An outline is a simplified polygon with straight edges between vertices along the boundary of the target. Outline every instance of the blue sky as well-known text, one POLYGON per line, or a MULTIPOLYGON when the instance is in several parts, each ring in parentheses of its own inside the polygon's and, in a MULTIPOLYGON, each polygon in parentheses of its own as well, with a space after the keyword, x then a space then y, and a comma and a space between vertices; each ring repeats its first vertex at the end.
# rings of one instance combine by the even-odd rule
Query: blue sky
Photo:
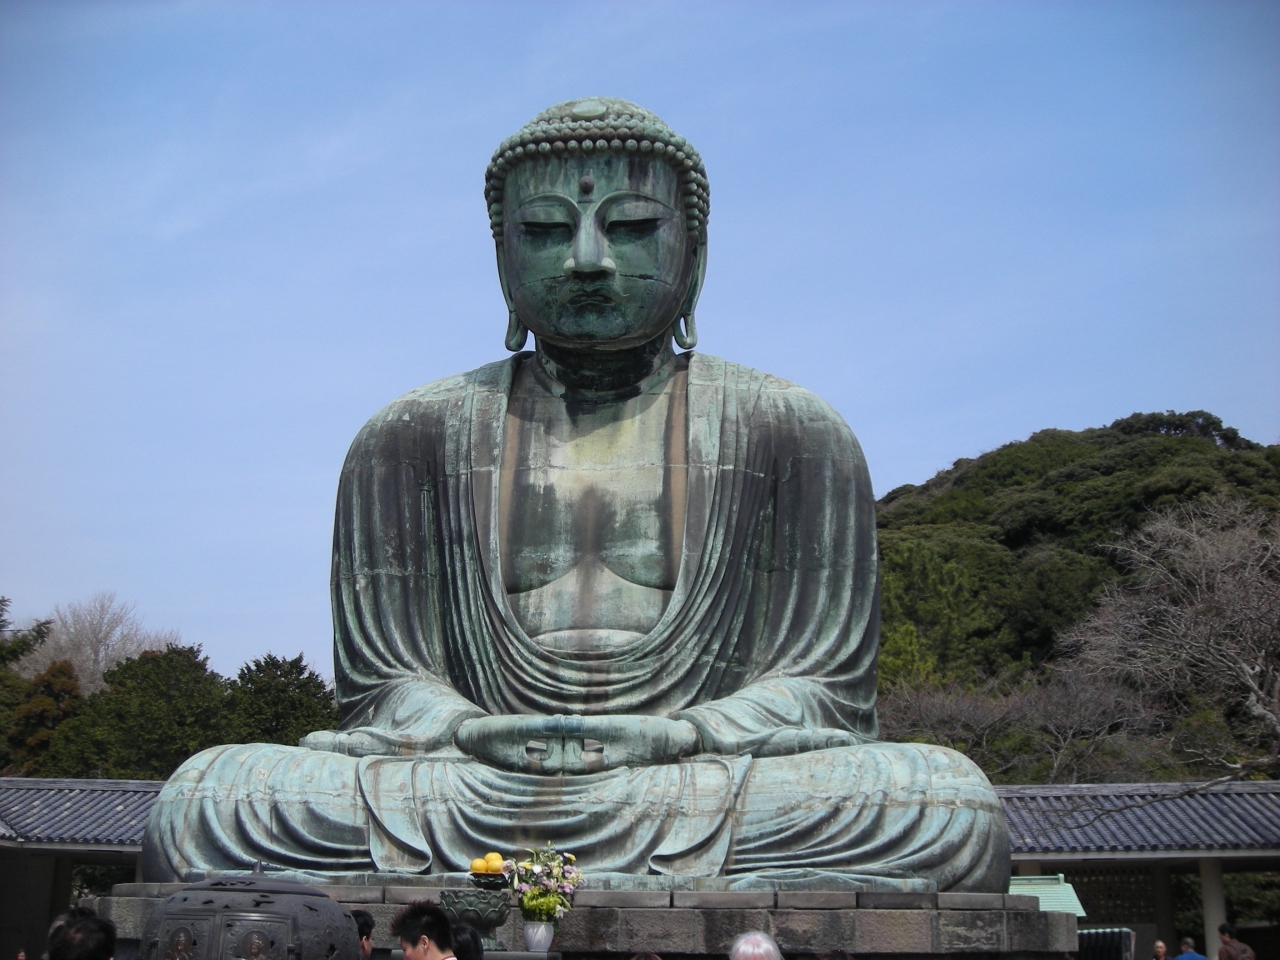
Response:
POLYGON ((655 111, 699 147, 712 181, 711 265, 698 316, 703 350, 794 379, 832 401, 863 441, 878 494, 1045 427, 1084 429, 1137 411, 1207 409, 1261 443, 1280 439, 1280 5, 1243 2, 510 3, 116 3, 0 3, 0 585, 24 617, 108 588, 136 604, 149 626, 177 628, 225 673, 264 652, 305 655, 330 673, 328 566, 336 478, 350 439, 375 409, 413 386, 502 357, 505 322, 482 195, 483 169, 494 146, 542 107, 579 95, 621 95, 655 111))

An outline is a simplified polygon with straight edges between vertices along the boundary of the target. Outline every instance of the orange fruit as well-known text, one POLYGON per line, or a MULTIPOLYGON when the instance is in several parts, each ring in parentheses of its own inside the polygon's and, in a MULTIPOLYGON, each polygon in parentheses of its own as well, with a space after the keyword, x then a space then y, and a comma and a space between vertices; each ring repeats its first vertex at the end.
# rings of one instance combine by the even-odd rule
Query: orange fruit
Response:
POLYGON ((488 872, 488 862, 484 859, 476 859, 471 862, 470 869, 472 873, 483 873, 488 872))

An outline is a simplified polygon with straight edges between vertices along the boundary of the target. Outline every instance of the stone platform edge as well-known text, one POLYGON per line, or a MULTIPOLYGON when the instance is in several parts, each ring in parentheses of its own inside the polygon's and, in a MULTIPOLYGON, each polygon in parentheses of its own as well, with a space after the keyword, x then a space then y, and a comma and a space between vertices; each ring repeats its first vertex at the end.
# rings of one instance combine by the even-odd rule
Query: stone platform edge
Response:
MULTIPOLYGON (((951 957, 1062 958, 1078 949, 1074 914, 1039 911, 1036 897, 1004 894, 783 891, 719 891, 579 890, 573 910, 562 919, 552 949, 570 958, 628 956, 645 951, 673 957, 725 956, 734 937, 751 929, 771 933, 789 959, 841 948, 860 957, 951 957)), ((113 896, 80 901, 116 923, 121 944, 116 960, 135 960, 150 911, 184 884, 121 884, 112 889, 113 896)), ((400 946, 389 937, 390 920, 405 903, 437 896, 441 888, 393 886, 361 887, 336 885, 322 888, 343 905, 368 910, 375 918, 374 944, 382 958, 400 946)), ((520 913, 517 909, 496 934, 512 951, 523 947, 520 913)))

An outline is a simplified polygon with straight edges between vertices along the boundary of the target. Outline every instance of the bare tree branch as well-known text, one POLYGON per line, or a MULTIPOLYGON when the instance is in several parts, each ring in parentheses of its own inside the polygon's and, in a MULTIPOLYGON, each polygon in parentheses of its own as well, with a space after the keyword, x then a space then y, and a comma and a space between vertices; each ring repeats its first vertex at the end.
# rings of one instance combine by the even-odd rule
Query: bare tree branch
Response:
POLYGON ((1115 679, 1137 690, 1175 703, 1196 695, 1247 721, 1246 738, 1259 755, 1243 759, 1200 755, 1225 771, 1226 779, 1238 779, 1262 771, 1280 772, 1280 551, 1269 516, 1238 501, 1216 500, 1167 510, 1114 548, 1132 574, 1132 583, 1110 588, 1096 612, 1060 640, 1083 673, 1115 679))
POLYGON ((180 634, 174 630, 150 631, 145 629, 132 604, 119 601, 114 592, 95 594, 87 600, 56 607, 49 639, 18 662, 17 669, 22 675, 31 677, 47 669, 54 661, 67 660, 73 664, 81 689, 87 694, 102 689, 104 672, 116 664, 148 650, 160 650, 180 643, 180 634))

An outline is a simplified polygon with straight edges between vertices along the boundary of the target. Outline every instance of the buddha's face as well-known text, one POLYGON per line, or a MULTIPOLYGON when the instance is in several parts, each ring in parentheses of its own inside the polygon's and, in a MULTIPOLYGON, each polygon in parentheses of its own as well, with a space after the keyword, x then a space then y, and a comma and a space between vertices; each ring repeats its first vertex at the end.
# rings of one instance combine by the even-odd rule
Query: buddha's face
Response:
POLYGON ((620 155, 538 159, 518 165, 506 179, 502 266, 507 291, 521 321, 536 337, 563 347, 622 349, 654 340, 677 319, 694 271, 696 246, 687 233, 677 174, 666 162, 620 155))

